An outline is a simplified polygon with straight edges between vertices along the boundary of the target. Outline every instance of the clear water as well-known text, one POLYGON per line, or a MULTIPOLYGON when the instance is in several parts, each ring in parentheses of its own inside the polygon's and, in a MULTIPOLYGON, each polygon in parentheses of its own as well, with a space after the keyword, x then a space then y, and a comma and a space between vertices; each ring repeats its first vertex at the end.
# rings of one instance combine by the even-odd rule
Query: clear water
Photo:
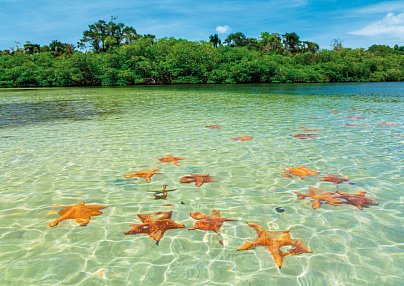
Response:
POLYGON ((365 84, 194 86, 142 87, 107 89, 72 89, 0 90, 0 285, 404 285, 404 224, 403 165, 404 83, 365 84), (158 247, 148 235, 124 236, 130 224, 139 222, 136 214, 171 209, 174 220, 191 227, 195 221, 188 214, 193 211, 208 213, 213 209, 219 209, 224 217, 238 219, 221 226, 221 237, 213 233, 183 229, 167 231, 158 247), (263 246, 250 251, 235 251, 244 242, 256 239, 256 232, 246 225, 246 221, 258 223, 271 230, 292 228, 292 237, 303 240, 314 252, 285 258, 282 269, 278 270, 271 256, 263 246), (318 210, 312 209, 309 200, 297 200, 295 191, 306 192, 309 185, 332 191, 337 190, 351 192, 366 190, 369 197, 378 201, 379 205, 360 210, 350 205, 339 207, 324 205, 318 210), (64 221, 52 229, 47 224, 58 217, 59 206, 74 204, 81 201, 108 205, 101 216, 94 217, 88 227, 79 227, 74 221, 64 221), (350 178, 354 185, 344 184, 337 186, 314 177, 286 179, 279 176, 283 169, 305 165, 324 174, 331 173, 350 178), (132 171, 149 169, 158 165, 163 174, 154 176, 151 185, 142 180, 125 180, 122 175, 132 171), (217 180, 196 189, 192 184, 179 184, 179 178, 190 173, 208 173, 217 180), (167 201, 153 199, 149 189, 160 189, 163 184, 180 189, 169 194, 167 201), (169 164, 157 164, 157 159, 169 154, 186 157, 179 167, 169 164), (308 133, 303 127, 320 128, 317 139, 300 140, 290 136, 297 133, 308 133), (228 139, 240 136, 254 136, 252 141, 238 142, 228 139), (401 126, 377 126, 378 122, 397 122, 401 126), (221 125, 219 130, 205 128, 212 124, 221 125), (286 211, 281 215, 274 210, 282 206, 286 211), (350 119, 346 116, 362 116, 362 119, 350 119), (360 125, 355 127, 345 126, 346 122, 360 125), (163 206, 167 202, 175 207, 163 206))

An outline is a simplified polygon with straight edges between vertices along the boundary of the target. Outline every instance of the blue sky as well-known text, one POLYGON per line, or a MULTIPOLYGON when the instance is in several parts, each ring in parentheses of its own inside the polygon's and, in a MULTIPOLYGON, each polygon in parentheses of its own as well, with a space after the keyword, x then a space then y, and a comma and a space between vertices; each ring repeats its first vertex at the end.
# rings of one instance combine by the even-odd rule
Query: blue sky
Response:
POLYGON ((326 1, 314 0, 272 0, 268 1, 246 0, 160 0, 111 0, 63 0, 0 0, 0 49, 6 49, 15 45, 15 40, 22 44, 26 41, 42 44, 47 44, 55 39, 75 45, 89 25, 100 19, 109 20, 112 14, 118 21, 134 27, 141 34, 155 34, 157 38, 168 37, 184 38, 191 40, 208 40, 209 35, 218 33, 223 40, 229 32, 242 32, 250 37, 258 37, 262 31, 283 33, 288 32, 296 32, 302 39, 319 43, 321 48, 330 48, 331 40, 337 38, 342 40, 344 46, 353 48, 362 47, 366 48, 373 44, 404 45, 404 1, 368 1, 358 0, 344 1, 330 0, 326 1))

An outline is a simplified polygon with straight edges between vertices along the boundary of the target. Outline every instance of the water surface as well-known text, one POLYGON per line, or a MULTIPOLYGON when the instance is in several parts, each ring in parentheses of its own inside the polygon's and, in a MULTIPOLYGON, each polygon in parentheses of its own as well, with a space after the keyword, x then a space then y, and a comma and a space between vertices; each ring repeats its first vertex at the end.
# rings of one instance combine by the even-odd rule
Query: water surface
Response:
POLYGON ((403 150, 404 136, 404 83, 367 83, 360 84, 172 86, 154 87, 70 89, 0 90, 0 285, 319 285, 401 285, 404 280, 403 150), (208 214, 213 209, 219 209, 224 217, 239 220, 225 223, 221 229, 221 236, 203 231, 173 230, 166 232, 158 247, 148 235, 124 236, 130 224, 139 222, 136 214, 172 209, 174 220, 190 227, 195 223, 188 213, 198 211, 208 214), (278 270, 270 254, 263 246, 250 251, 235 251, 246 241, 256 240, 256 232, 246 225, 246 221, 257 223, 267 229, 276 230, 292 229, 292 237, 303 241, 314 253, 285 257, 282 269, 278 270), (297 200, 295 192, 306 192, 309 185, 329 191, 354 192, 365 189, 368 197, 378 201, 379 205, 360 210, 350 205, 336 207, 325 205, 314 211, 309 200, 297 200), (48 227, 48 222, 56 219, 59 206, 75 204, 81 201, 108 205, 101 216, 93 217, 88 227, 79 227, 74 221, 64 221, 54 228, 48 227), (319 181, 319 177, 285 178, 279 176, 284 169, 304 165, 325 174, 331 173, 349 178, 353 184, 336 185, 319 181), (216 181, 197 188, 191 184, 179 184, 179 178, 190 173, 209 173, 216 181), (129 172, 151 169, 156 166, 162 171, 148 184, 143 180, 124 179, 122 175, 129 172), (150 189, 159 190, 165 184, 179 191, 170 193, 166 201, 153 199, 150 189), (299 140, 290 135, 303 132, 304 127, 320 129, 316 139, 299 140), (170 154, 187 158, 177 167, 171 164, 157 164, 159 158, 170 154), (253 141, 237 142, 229 139, 241 136, 254 136, 253 141), (378 126, 379 122, 396 122, 399 126, 378 126), (221 129, 207 129, 212 124, 220 125, 221 129), (275 211, 278 206, 286 210, 281 214, 275 211), (175 207, 163 206, 167 202, 175 207))

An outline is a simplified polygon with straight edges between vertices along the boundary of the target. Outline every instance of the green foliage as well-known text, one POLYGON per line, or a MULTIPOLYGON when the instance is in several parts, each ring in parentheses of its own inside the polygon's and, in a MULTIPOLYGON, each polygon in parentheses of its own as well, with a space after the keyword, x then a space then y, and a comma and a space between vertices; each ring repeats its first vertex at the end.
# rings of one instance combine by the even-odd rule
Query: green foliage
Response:
POLYGON ((283 46, 281 37, 279 34, 273 33, 271 34, 267 32, 262 32, 261 35, 260 48, 265 52, 269 52, 282 54, 284 51, 284 46, 283 46))
POLYGON ((74 45, 63 43, 57 40, 53 40, 45 50, 46 51, 51 51, 54 56, 59 56, 64 55, 69 56, 73 54, 75 50, 75 49, 74 45))
POLYGON ((39 53, 40 51, 40 45, 38 44, 34 44, 28 41, 24 44, 23 48, 24 52, 24 53, 29 54, 39 53))
POLYGON ((300 46, 301 42, 300 41, 300 37, 295 33, 287 33, 283 35, 283 41, 284 47, 287 53, 292 53, 292 54, 296 53, 300 51, 300 46))
POLYGON ((119 46, 123 44, 131 44, 135 42, 139 37, 139 36, 134 28, 129 26, 126 26, 122 23, 114 23, 115 18, 111 16, 111 19, 108 23, 104 20, 100 20, 93 24, 89 25, 89 29, 83 32, 83 37, 78 44, 80 48, 85 48, 88 43, 94 52, 103 52, 108 51, 119 46))
POLYGON ((397 45, 393 48, 383 45, 373 45, 366 50, 343 48, 340 40, 334 40, 332 50, 320 50, 316 43, 301 40, 296 33, 279 34, 263 32, 259 39, 248 38, 242 33, 230 34, 225 40, 223 46, 217 34, 210 36, 209 42, 198 42, 172 38, 155 39, 153 35, 138 35, 134 29, 121 23, 115 23, 113 18, 108 22, 101 20, 91 26, 83 34, 82 45, 90 44, 92 51, 80 52, 72 45, 55 40, 48 45, 42 46, 26 42, 22 48, 0 51, 0 87, 76 86, 121 86, 137 84, 208 83, 244 83, 329 82, 368 81, 404 81, 404 48, 397 45))

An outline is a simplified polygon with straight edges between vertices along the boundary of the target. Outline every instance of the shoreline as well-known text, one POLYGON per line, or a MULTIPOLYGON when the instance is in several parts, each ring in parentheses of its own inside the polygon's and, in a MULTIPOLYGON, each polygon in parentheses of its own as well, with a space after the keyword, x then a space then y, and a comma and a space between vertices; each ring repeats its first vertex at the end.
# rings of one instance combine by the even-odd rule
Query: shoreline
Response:
POLYGON ((322 85, 326 84, 328 85, 351 84, 366 84, 389 83, 400 83, 404 82, 404 81, 343 81, 339 82, 275 82, 261 82, 257 83, 253 82, 249 83, 245 82, 246 83, 181 83, 159 84, 144 84, 122 85, 113 85, 107 86, 99 85, 89 86, 85 85, 81 86, 44 86, 22 87, 0 87, 0 90, 36 90, 66 88, 72 89, 77 88, 98 88, 102 89, 107 88, 120 88, 143 87, 191 87, 210 86, 208 87, 217 86, 230 86, 265 85, 283 86, 308 85, 322 85))

